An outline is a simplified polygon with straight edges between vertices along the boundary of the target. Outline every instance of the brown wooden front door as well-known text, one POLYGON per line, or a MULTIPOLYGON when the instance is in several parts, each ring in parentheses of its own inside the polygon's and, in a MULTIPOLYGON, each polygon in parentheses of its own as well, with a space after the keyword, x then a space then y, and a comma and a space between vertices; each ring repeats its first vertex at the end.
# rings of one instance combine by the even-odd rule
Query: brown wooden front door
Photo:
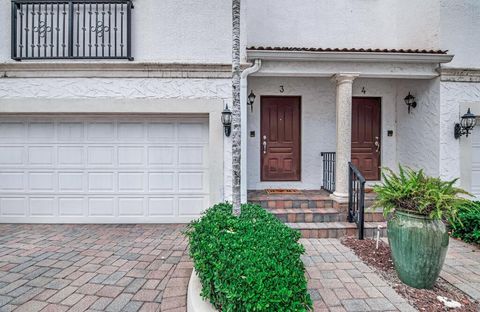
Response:
POLYGON ((380 157, 381 135, 381 107, 380 98, 353 97, 352 102, 352 147, 351 156, 352 162, 362 173, 367 180, 380 180, 380 171, 381 161, 380 157))
POLYGON ((301 178, 301 167, 300 163, 301 147, 300 123, 301 119, 300 108, 300 97, 283 97, 261 96, 261 134, 260 138, 261 168, 261 181, 299 181, 301 178))

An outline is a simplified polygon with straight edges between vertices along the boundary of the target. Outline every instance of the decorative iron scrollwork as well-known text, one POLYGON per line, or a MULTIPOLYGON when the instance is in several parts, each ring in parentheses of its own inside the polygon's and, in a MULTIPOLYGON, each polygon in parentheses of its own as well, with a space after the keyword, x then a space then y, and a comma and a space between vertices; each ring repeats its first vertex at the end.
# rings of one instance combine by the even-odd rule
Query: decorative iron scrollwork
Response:
POLYGON ((95 26, 91 26, 91 31, 95 33, 97 37, 103 37, 105 32, 107 32, 107 34, 110 30, 110 27, 105 25, 104 24, 102 21, 98 21, 95 26))
POLYGON ((39 33, 40 37, 43 38, 47 35, 46 34, 51 32, 51 26, 49 26, 44 22, 46 21, 40 21, 38 26, 34 26, 34 32, 39 33))

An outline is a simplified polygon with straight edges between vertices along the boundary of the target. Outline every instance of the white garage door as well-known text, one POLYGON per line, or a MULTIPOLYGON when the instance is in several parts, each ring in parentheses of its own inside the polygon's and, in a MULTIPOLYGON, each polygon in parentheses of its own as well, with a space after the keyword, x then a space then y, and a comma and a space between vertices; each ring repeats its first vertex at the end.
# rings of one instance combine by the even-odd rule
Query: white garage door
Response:
MULTIPOLYGON (((480 130, 478 126, 474 128, 474 129, 471 135, 472 145, 472 177, 471 190, 472 194, 476 196, 479 201, 480 199, 480 130)), ((478 122, 480 125, 480 120, 478 122)))
POLYGON ((208 175, 208 123, 206 118, 152 118, 148 117, 134 118, 108 116, 91 118, 62 116, 54 118, 40 118, 36 117, 19 119, 9 118, 0 119, 0 202, 1 222, 42 222, 61 223, 65 222, 88 223, 168 222, 186 222, 198 216, 209 204, 208 175))

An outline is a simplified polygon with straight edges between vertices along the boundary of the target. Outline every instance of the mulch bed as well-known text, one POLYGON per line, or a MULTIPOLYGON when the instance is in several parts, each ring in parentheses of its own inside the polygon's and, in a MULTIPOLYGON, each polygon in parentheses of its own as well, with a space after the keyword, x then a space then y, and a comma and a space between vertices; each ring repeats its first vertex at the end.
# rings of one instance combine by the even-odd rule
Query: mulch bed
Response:
POLYGON ((376 241, 369 239, 361 240, 351 237, 347 237, 342 240, 343 244, 352 249, 357 256, 368 265, 373 268, 395 289, 397 293, 403 297, 419 311, 446 311, 447 309, 441 302, 437 300, 437 296, 441 296, 449 298, 461 303, 462 307, 454 311, 476 312, 480 311, 480 303, 474 301, 468 296, 440 277, 432 290, 421 290, 408 286, 401 282, 396 273, 391 256, 389 245, 380 240, 378 251, 376 248, 376 241))

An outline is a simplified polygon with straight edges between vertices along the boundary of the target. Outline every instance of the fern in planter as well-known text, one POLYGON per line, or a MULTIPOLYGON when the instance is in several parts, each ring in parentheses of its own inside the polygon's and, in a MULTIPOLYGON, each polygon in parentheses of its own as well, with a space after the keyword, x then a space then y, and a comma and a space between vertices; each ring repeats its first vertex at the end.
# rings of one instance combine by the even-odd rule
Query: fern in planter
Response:
POLYGON ((461 189, 454 186, 457 179, 450 181, 443 181, 438 178, 426 176, 422 170, 417 171, 399 166, 399 172, 395 173, 390 169, 386 169, 382 172, 383 180, 383 184, 374 186, 374 192, 378 195, 374 207, 382 208, 385 216, 391 215, 394 211, 401 211, 412 214, 426 216, 433 220, 446 220, 453 222, 458 221, 458 212, 461 206, 469 201, 461 195, 468 195, 470 194, 461 189))
POLYGON ((461 189, 454 186, 456 180, 448 181, 426 176, 422 170, 416 171, 400 166, 398 174, 387 168, 383 173, 383 184, 373 187, 378 196, 374 207, 382 207, 386 216, 394 215, 387 222, 387 234, 396 271, 401 281, 410 286, 421 289, 432 289, 438 277, 443 265, 449 244, 449 237, 444 221, 454 222, 458 220, 458 214, 460 207, 468 200, 461 196, 469 194, 461 189))

